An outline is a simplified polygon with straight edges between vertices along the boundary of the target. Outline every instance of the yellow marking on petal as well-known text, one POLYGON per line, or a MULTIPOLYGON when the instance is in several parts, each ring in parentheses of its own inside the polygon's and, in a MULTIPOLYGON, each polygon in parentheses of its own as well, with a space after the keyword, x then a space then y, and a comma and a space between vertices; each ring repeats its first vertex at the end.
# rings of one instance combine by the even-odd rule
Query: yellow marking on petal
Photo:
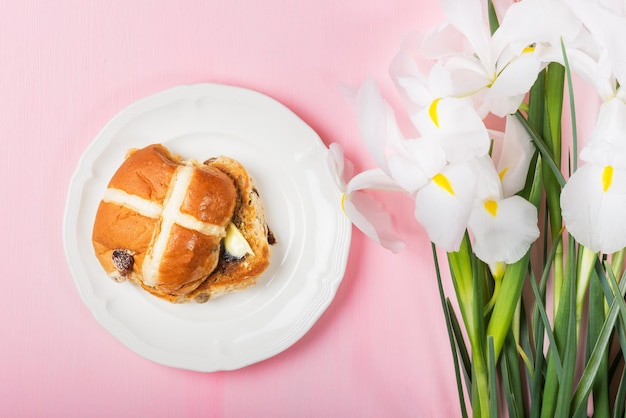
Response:
POLYGON ((494 200, 488 200, 484 202, 484 207, 486 211, 490 213, 493 217, 496 217, 498 208, 498 203, 494 200))
POLYGON ((534 52, 535 48, 535 46, 533 45, 527 47, 522 50, 522 54, 526 53, 530 53, 534 52))
POLYGON ((610 187, 612 182, 613 174, 613 167, 609 165, 604 168, 602 176, 603 191, 606 192, 610 187))
POLYGON ((507 172, 509 168, 510 167, 506 167, 498 173, 498 175, 501 181, 502 181, 507 172))
POLYGON ((346 193, 343 193, 341 199, 341 206, 342 210, 347 217, 347 213, 345 209, 345 202, 347 195, 346 193))
POLYGON ((437 99, 433 100, 429 108, 429 115, 436 127, 439 127, 439 123, 438 116, 437 108, 438 104, 441 99, 437 98, 437 99))
POLYGON ((446 176, 440 173, 435 175, 432 179, 437 185, 449 193, 454 196, 455 194, 454 190, 452 186, 446 176))

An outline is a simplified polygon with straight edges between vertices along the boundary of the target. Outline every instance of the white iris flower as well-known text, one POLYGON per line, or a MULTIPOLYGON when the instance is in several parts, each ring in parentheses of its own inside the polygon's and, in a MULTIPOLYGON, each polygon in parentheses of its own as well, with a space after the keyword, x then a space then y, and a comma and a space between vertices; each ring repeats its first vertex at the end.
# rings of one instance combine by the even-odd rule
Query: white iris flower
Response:
POLYGON ((528 132, 516 117, 509 115, 506 118, 505 132, 501 135, 496 132, 492 132, 492 137, 495 137, 493 158, 496 163, 497 172, 501 182, 503 196, 509 197, 517 193, 523 189, 525 185, 531 161, 535 152, 535 147, 528 132))
POLYGON ((596 44, 598 66, 595 74, 590 74, 584 70, 581 75, 595 84, 603 100, 607 101, 615 90, 615 85, 612 81, 616 79, 623 85, 626 80, 626 51, 623 42, 626 37, 626 16, 624 12, 624 2, 620 0, 565 0, 565 2, 584 26, 596 44), (612 77, 606 77, 609 70, 612 77))
POLYGON ((480 186, 476 189, 476 196, 468 224, 474 238, 473 249, 478 258, 491 265, 502 262, 508 264, 516 262, 527 252, 531 245, 539 236, 540 232, 537 225, 537 209, 526 200, 519 196, 513 195, 505 197, 499 175, 496 170, 491 159, 483 158, 475 161, 476 168, 480 173, 479 182, 480 186))
POLYGON ((594 252, 613 253, 626 247, 626 218, 624 214, 626 207, 626 105, 620 98, 616 97, 601 105, 596 126, 587 145, 581 152, 581 159, 588 164, 579 168, 568 181, 561 194, 561 204, 564 221, 568 230, 576 240, 594 252))
POLYGON ((456 97, 472 97, 479 115, 483 118, 490 112, 501 117, 516 112, 543 66, 541 59, 535 52, 534 45, 517 42, 497 43, 497 32, 491 37, 488 25, 484 17, 483 2, 479 0, 456 1, 452 0, 441 0, 441 7, 449 23, 438 27, 425 37, 422 51, 431 58, 437 60, 448 74, 452 95, 456 97))
POLYGON ((418 116, 417 126, 430 135, 407 140, 402 136, 393 112, 381 95, 374 81, 370 79, 364 82, 357 94, 357 111, 362 136, 380 167, 406 191, 415 197, 416 203, 415 217, 428 232, 430 240, 447 251, 457 251, 464 235, 473 204, 477 176, 470 161, 477 156, 486 155, 489 148, 489 139, 487 130, 475 113, 474 109, 462 100, 451 98, 442 100, 443 106, 436 102, 418 116), (466 127, 458 123, 460 117, 471 121, 466 127), (428 119, 419 119, 425 114, 428 119))
POLYGON ((469 226, 472 232, 477 256, 489 263, 512 263, 522 257, 538 235, 536 208, 523 199, 512 195, 523 188, 526 174, 534 149, 524 128, 513 118, 509 119, 503 137, 505 142, 499 146, 499 174, 488 154, 490 144, 489 133, 468 99, 449 98, 435 99, 411 118, 423 137, 405 139, 401 133, 391 107, 386 103, 373 80, 366 80, 356 95, 357 112, 362 136, 382 170, 406 191, 415 197, 415 217, 426 230, 431 241, 446 251, 458 251, 464 235, 469 226), (506 183, 506 194, 502 191, 506 183))
POLYGON ((354 225, 366 235, 379 244, 395 253, 400 252, 404 247, 404 243, 394 233, 391 217, 376 199, 361 190, 366 189, 399 190, 398 186, 380 169, 368 170, 353 177, 353 167, 350 161, 344 158, 343 149, 339 144, 334 143, 329 146, 328 162, 330 170, 334 176, 338 188, 343 192, 341 204, 344 211, 354 225))
POLYGON ((416 199, 415 217, 425 228, 431 241, 447 251, 458 251, 465 232, 474 201, 474 193, 476 188, 478 176, 472 164, 465 162, 447 165, 441 172, 432 177, 426 185, 417 192, 416 199))

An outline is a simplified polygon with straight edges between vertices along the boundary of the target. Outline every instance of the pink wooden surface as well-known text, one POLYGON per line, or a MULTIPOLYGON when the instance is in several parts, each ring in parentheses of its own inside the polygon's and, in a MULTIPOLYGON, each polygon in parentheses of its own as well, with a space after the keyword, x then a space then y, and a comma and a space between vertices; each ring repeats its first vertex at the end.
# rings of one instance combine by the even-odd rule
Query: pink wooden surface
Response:
POLYGON ((282 101, 317 131, 325 143, 340 142, 358 169, 372 168, 372 161, 359 139, 355 118, 338 85, 358 85, 366 76, 373 76, 393 103, 398 101, 386 70, 406 31, 428 28, 442 17, 435 0, 259 1, 180 0, 80 1, 49 2, 45 1, 4 1, 0 18, 0 136, 3 199, 0 204, 2 285, 0 309, 0 415, 5 416, 51 416, 380 417, 435 417, 459 415, 454 377, 428 239, 412 217, 412 204, 405 196, 381 195, 388 207, 395 207, 396 225, 409 244, 401 255, 392 255, 355 231, 346 275, 333 303, 307 335, 290 348, 275 357, 240 370, 205 374, 165 367, 148 361, 127 349, 98 324, 80 298, 66 264, 62 243, 62 221, 68 183, 82 152, 110 118, 133 101, 175 85, 203 82, 227 83, 254 89, 282 101))

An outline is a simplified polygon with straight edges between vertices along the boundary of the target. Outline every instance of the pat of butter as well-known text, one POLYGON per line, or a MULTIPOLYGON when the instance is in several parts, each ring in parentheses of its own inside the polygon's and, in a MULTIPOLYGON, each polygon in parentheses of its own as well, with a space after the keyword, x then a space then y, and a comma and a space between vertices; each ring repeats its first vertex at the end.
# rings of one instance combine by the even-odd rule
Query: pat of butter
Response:
POLYGON ((254 254, 249 244, 237 227, 231 222, 226 229, 226 235, 224 239, 224 246, 226 251, 233 257, 239 259, 243 257, 247 254, 255 255, 254 254))

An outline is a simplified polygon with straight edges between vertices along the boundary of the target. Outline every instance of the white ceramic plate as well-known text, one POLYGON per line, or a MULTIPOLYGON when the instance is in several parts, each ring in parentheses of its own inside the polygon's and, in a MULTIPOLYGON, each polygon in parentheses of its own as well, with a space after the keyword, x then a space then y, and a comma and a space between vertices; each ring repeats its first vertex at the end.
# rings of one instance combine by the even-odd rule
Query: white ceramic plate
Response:
POLYGON ((127 347, 150 360, 169 366, 200 371, 232 370, 266 359, 281 352, 296 342, 310 329, 332 300, 344 274, 350 242, 351 226, 340 207, 341 194, 327 168, 327 150, 315 132, 287 108, 267 96, 242 88, 212 84, 200 84, 172 88, 134 103, 112 119, 85 151, 70 184, 64 222, 65 252, 79 293, 98 321, 127 347), (142 147, 158 141, 183 157, 201 160, 221 154, 239 159, 255 179, 266 206, 268 222, 278 241, 273 250, 271 264, 255 287, 201 304, 169 304, 127 282, 119 284, 110 280, 101 268, 92 250, 91 233, 96 210, 110 178, 122 161, 127 149, 142 147))

